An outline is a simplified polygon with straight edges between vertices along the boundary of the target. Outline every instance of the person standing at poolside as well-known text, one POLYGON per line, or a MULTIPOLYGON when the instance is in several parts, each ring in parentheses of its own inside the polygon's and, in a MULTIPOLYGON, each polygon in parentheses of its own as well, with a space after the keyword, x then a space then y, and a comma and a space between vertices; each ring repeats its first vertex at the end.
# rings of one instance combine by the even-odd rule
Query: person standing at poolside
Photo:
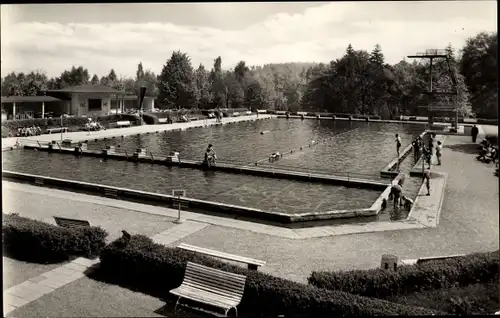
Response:
POLYGON ((438 161, 437 165, 441 165, 442 148, 442 144, 441 141, 437 141, 436 153, 437 161, 438 161))
POLYGON ((399 159, 400 151, 401 143, 401 139, 399 135, 398 134, 394 135, 396 136, 396 144, 398 157, 399 159))
POLYGON ((472 142, 475 143, 476 143, 476 141, 479 131, 476 125, 474 125, 471 130, 472 142))
POLYGON ((425 170, 423 174, 423 180, 425 183, 427 190, 427 194, 425 195, 429 196, 430 194, 430 181, 431 175, 430 177, 430 172, 429 170, 425 170))

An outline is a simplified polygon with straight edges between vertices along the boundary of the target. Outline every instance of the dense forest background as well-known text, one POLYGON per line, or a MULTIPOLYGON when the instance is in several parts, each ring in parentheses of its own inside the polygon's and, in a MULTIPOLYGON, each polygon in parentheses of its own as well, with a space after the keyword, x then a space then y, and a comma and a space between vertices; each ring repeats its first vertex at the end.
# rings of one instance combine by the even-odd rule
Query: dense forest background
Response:
MULTIPOLYGON (((135 78, 118 78, 114 69, 104 76, 93 75, 83 66, 73 67, 55 78, 48 78, 42 69, 26 73, 11 73, 1 78, 1 96, 35 96, 47 89, 56 89, 88 83, 108 85, 125 94, 136 94, 140 86, 147 86, 147 95, 156 97, 156 108, 207 108, 220 107, 285 110, 377 115, 388 117, 402 115, 417 115, 422 107, 429 104, 428 96, 421 92, 428 90, 429 68, 425 59, 405 59, 394 65, 386 64, 382 48, 377 44, 371 52, 356 49, 349 44, 343 57, 327 63, 296 63, 268 64, 261 66, 249 66, 242 60, 232 69, 224 69, 222 57, 215 58, 213 65, 207 67, 203 65, 193 66, 187 53, 176 51, 169 57, 159 73, 143 69, 142 63, 138 64, 135 78)), ((449 45, 445 48, 457 81, 459 94, 455 97, 440 97, 432 102, 439 105, 450 105, 456 101, 462 116, 475 116, 479 118, 497 118, 498 84, 497 45, 497 34, 482 33, 468 39, 464 47, 458 50, 449 45)), ((451 90, 453 86, 446 61, 441 59, 434 62, 433 75, 434 88, 438 90, 451 90)))

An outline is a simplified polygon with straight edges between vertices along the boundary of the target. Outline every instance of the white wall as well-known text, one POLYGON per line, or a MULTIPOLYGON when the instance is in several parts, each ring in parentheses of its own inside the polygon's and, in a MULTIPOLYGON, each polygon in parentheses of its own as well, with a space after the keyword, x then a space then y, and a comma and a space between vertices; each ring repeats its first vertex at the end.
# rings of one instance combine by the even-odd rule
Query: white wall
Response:
POLYGON ((107 115, 111 113, 111 94, 103 93, 81 93, 77 94, 72 94, 71 107, 71 114, 81 116, 85 115, 88 116, 92 116, 107 115), (88 105, 88 99, 101 99, 101 110, 89 110, 88 105))

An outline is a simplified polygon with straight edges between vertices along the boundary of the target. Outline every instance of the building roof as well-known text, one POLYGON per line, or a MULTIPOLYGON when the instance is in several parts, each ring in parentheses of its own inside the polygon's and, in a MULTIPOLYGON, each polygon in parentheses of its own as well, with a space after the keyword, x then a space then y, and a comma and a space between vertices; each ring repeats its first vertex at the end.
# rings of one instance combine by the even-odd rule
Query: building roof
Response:
POLYGON ((113 94, 118 93, 118 91, 114 89, 104 85, 96 84, 98 85, 90 84, 82 84, 84 85, 79 85, 65 88, 56 90, 50 90, 46 92, 50 92, 72 93, 109 93, 113 94))
POLYGON ((49 96, 1 96, 1 103, 12 103, 33 102, 40 102, 38 103, 45 102, 57 102, 62 100, 60 99, 49 96))

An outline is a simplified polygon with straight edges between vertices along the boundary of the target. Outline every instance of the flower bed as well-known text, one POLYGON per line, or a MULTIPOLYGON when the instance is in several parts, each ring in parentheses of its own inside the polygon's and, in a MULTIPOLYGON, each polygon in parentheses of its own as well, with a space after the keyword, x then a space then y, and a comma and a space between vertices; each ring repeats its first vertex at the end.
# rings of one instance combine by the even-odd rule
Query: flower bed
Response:
POLYGON ((91 257, 97 256, 101 250, 106 246, 105 239, 108 234, 105 230, 99 227, 65 228, 49 224, 44 222, 23 217, 16 214, 3 214, 2 239, 4 246, 4 253, 17 259, 27 261, 44 263, 64 261, 78 256, 91 257))
POLYGON ((427 290, 449 288, 456 285, 461 286, 482 282, 489 282, 499 275, 499 251, 487 253, 478 253, 456 258, 432 261, 418 265, 404 266, 398 267, 397 271, 388 271, 379 269, 346 271, 342 272, 313 272, 308 280, 310 284, 322 288, 341 291, 371 297, 384 298, 427 290))
POLYGON ((251 271, 194 253, 155 244, 150 238, 140 235, 134 235, 128 244, 121 238, 108 245, 100 254, 101 265, 97 275, 111 283, 115 283, 157 297, 168 299, 170 290, 179 286, 183 279, 186 263, 189 261, 215 268, 246 275, 247 280, 242 301, 239 307, 239 312, 244 316, 272 316, 283 315, 287 317, 310 316, 353 315, 424 315, 439 314, 439 311, 397 304, 386 301, 368 298, 337 291, 330 291, 286 280, 255 271, 251 271))

